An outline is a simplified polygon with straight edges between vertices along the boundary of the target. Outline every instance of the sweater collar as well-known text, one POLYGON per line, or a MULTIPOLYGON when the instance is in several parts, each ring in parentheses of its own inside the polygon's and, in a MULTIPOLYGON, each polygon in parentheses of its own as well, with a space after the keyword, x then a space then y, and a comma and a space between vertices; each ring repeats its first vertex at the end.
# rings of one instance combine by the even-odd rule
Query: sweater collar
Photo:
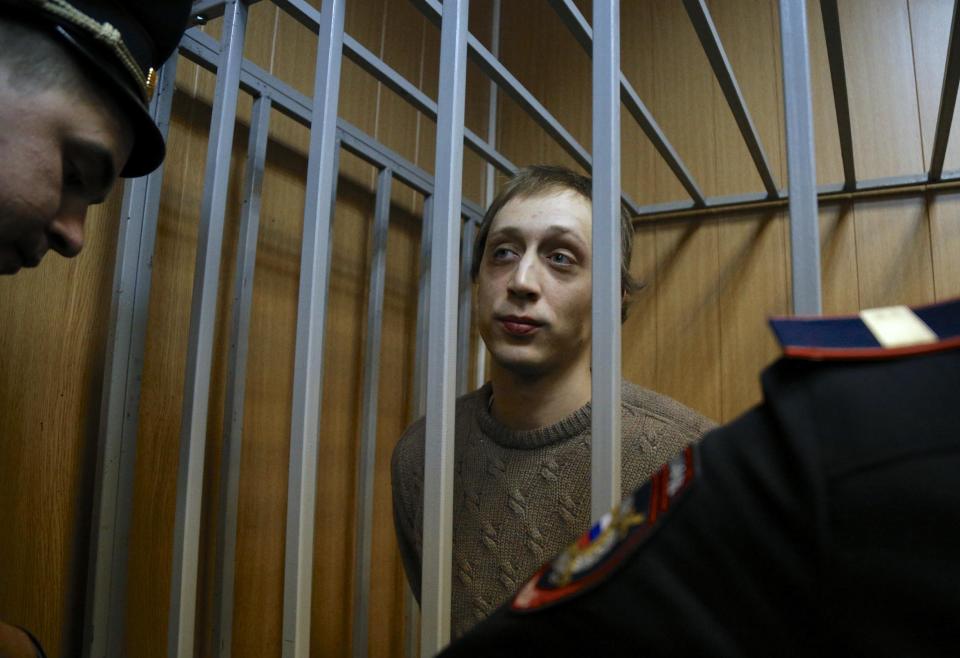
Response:
POLYGON ((591 406, 589 402, 554 424, 529 430, 513 430, 494 418, 489 410, 492 391, 491 383, 487 382, 479 391, 480 403, 478 411, 478 425, 482 434, 503 447, 518 449, 535 449, 566 440, 579 435, 589 434, 591 427, 591 406))

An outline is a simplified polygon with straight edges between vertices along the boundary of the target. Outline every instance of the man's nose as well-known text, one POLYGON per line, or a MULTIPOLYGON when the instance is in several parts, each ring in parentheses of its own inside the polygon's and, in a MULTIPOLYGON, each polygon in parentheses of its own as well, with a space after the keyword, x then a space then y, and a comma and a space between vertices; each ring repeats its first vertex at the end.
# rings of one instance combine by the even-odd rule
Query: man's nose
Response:
POLYGON ((53 250, 65 257, 73 257, 79 254, 83 246, 83 230, 87 205, 82 202, 72 202, 65 205, 53 220, 48 229, 48 238, 50 246, 53 250))
POLYGON ((512 294, 528 298, 539 296, 539 272, 536 254, 527 253, 517 263, 517 265, 513 272, 508 285, 509 290, 512 294))

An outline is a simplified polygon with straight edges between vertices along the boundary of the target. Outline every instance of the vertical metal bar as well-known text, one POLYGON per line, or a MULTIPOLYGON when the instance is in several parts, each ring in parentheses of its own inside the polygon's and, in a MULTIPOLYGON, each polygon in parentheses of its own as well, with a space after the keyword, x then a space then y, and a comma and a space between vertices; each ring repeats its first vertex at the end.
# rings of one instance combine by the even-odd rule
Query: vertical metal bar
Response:
POLYGON ((194 632, 202 489, 208 410, 210 377, 223 232, 237 101, 248 5, 242 0, 232 0, 226 5, 210 136, 207 153, 190 326, 181 428, 176 511, 173 544, 173 559, 167 648, 169 657, 192 658, 194 651, 194 632))
POLYGON ((371 554, 373 535, 373 503, 375 472, 379 378, 383 307, 392 177, 392 171, 385 167, 379 173, 377 182, 367 314, 367 331, 364 358, 360 468, 357 485, 358 515, 357 558, 354 595, 353 654, 354 658, 366 658, 368 651, 368 637, 370 606, 371 554))
POLYGON ((705 0, 684 0, 684 4, 721 88, 767 192, 770 197, 778 198, 778 190, 772 176, 771 171, 742 94, 707 7, 705 0))
POLYGON ((452 552, 452 527, 456 327, 453 321, 458 287, 458 254, 461 208, 464 109, 466 79, 466 55, 469 0, 446 0, 442 15, 436 165, 436 188, 433 207, 429 324, 431 348, 428 352, 426 433, 425 472, 432 474, 424 483, 423 562, 422 584, 421 657, 432 656, 449 641, 452 552))
MULTIPOLYGON (((124 649, 128 545, 132 508, 140 388, 151 282, 151 264, 155 243, 163 170, 162 166, 146 177, 128 180, 125 185, 110 315, 110 331, 108 335, 101 410, 97 469, 95 475, 91 546, 82 651, 84 658, 120 658, 124 649)), ((161 69, 156 94, 149 108, 165 139, 168 133, 178 55, 174 54, 161 69)))
POLYGON ((816 188, 815 159, 806 14, 805 3, 792 0, 779 0, 784 86, 784 98, 787 145, 793 291, 793 310, 795 314, 819 314, 821 310, 819 235, 816 188))
POLYGON ((467 393, 470 382, 469 376, 472 298, 472 284, 470 274, 472 255, 476 234, 476 223, 471 219, 462 224, 460 255, 460 265, 457 358, 457 392, 459 396, 467 393))
POLYGON ((334 201, 337 111, 339 92, 344 16, 344 0, 327 0, 323 5, 318 28, 319 41, 316 61, 301 262, 292 410, 286 532, 284 584, 283 658, 305 658, 309 655, 317 452, 321 401, 324 327, 326 312, 331 208, 334 201))
MULTIPOLYGON (((412 412, 413 418, 418 419, 425 415, 426 383, 426 346, 428 342, 426 317, 429 301, 430 262, 432 222, 432 197, 426 197, 424 201, 421 232, 415 350, 413 379, 412 412)), ((418 654, 419 606, 411 588, 407 587, 406 592, 405 657, 410 658, 418 654)))
POLYGON ((852 140, 852 132, 849 109, 842 41, 837 3, 837 0, 821 0, 820 6, 832 83, 844 175, 844 189, 853 190, 856 186, 856 178, 852 140))
POLYGON ((960 79, 960 6, 955 2, 952 16, 950 37, 944 71, 944 75, 929 174, 929 180, 934 181, 941 179, 948 140, 953 118, 960 79))
POLYGON ((592 238, 593 251, 592 282, 592 477, 591 514, 596 519, 620 502, 621 412, 621 302, 620 169, 620 101, 619 97, 620 41, 619 0, 595 2, 593 6, 593 155, 595 163, 592 182, 593 207, 592 238))
POLYGON ((234 579, 240 473, 244 412, 246 372, 262 184, 269 130, 271 98, 261 96, 254 100, 250 125, 237 257, 233 291, 230 348, 228 363, 219 500, 217 555, 214 596, 213 647, 219 658, 228 658, 231 654, 232 627, 234 604, 234 579))
MULTIPOLYGON (((489 84, 489 95, 487 133, 487 140, 492 147, 496 147, 498 106, 498 92, 499 88, 495 81, 491 80, 489 84)), ((491 52, 495 58, 499 58, 500 52, 501 28, 501 0, 493 0, 491 22, 491 52)), ((483 341, 478 339, 474 359, 474 388, 480 388, 486 381, 486 349, 483 341)), ((493 165, 488 165, 485 186, 485 207, 489 207, 495 197, 495 171, 493 165)))

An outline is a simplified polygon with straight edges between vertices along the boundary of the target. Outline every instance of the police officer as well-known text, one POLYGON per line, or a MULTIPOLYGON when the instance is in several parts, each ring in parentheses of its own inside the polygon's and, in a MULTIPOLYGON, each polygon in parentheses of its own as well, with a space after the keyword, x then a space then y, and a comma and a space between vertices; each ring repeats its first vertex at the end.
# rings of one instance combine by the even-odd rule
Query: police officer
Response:
POLYGON ((889 307, 846 318, 772 321, 785 355, 762 374, 764 402, 678 457, 521 588, 510 603, 445 651, 442 656, 745 656, 800 655, 915 656, 960 655, 960 349, 960 300, 922 308, 889 307))
MULTIPOLYGON (((0 0, 0 274, 13 274, 23 267, 36 266, 49 249, 71 258, 83 247, 83 227, 87 207, 103 200, 118 176, 136 177, 153 171, 164 158, 164 142, 147 109, 156 81, 156 71, 175 49, 186 26, 191 0, 144 2, 129 0, 0 0)), ((27 632, 0 621, 0 658, 43 655, 38 643, 27 632)))
POLYGON ((87 206, 103 200, 117 176, 136 177, 154 170, 164 158, 164 143, 158 128, 149 117, 147 106, 156 82, 156 71, 175 48, 187 23, 190 1, 141 2, 121 0, 0 0, 0 273, 13 274, 23 267, 36 266, 49 249, 71 258, 83 247, 83 225, 87 206))

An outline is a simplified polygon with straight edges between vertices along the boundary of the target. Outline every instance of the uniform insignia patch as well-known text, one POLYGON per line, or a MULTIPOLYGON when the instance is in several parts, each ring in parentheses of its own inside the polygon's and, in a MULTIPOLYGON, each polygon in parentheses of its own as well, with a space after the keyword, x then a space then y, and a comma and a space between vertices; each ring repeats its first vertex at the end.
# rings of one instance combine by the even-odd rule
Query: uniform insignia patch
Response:
POLYGON ((545 565, 517 592, 509 608, 517 612, 528 612, 540 609, 578 594, 603 581, 638 548, 656 526, 658 519, 670 509, 693 482, 697 468, 697 446, 687 446, 683 452, 664 466, 645 484, 599 520, 583 535, 550 563, 545 565))

